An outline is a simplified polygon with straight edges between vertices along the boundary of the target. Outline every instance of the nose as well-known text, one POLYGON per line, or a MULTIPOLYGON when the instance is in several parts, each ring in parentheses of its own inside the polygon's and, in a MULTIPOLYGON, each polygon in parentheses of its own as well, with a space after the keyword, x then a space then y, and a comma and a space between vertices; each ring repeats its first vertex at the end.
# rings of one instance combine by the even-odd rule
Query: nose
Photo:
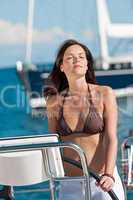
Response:
POLYGON ((78 56, 74 56, 73 59, 73 63, 77 63, 79 61, 79 57, 78 56))

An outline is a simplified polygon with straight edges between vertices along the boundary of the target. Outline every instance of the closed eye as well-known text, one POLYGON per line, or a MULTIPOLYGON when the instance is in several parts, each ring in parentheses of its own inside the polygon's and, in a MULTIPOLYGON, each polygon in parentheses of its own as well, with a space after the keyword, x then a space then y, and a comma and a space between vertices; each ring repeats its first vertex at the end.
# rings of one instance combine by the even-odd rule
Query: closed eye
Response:
POLYGON ((66 58, 68 59, 67 60, 73 59, 73 57, 71 56, 66 58))

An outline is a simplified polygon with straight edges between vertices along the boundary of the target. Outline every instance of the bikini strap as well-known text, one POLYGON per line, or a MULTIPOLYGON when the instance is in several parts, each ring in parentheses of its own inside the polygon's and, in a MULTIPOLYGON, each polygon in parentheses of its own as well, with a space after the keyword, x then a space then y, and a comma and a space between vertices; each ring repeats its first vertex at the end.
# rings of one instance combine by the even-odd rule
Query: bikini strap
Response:
POLYGON ((62 115, 63 111, 63 107, 65 100, 65 98, 68 94, 69 89, 67 88, 66 92, 64 93, 66 94, 62 94, 63 98, 62 102, 60 106, 59 116, 62 115))
POLYGON ((88 83, 88 88, 89 96, 89 100, 92 105, 94 105, 93 101, 92 100, 92 95, 89 84, 88 83))

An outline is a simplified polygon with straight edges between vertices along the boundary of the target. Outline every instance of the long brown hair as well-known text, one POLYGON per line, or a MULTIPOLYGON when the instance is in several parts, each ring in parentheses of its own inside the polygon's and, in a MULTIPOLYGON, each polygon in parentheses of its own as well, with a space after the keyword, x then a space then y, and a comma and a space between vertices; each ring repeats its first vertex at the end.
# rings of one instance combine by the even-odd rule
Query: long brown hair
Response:
POLYGON ((51 72, 49 77, 52 82, 59 93, 60 92, 64 90, 64 89, 69 87, 67 79, 64 73, 65 72, 61 72, 60 67, 63 61, 64 54, 67 48, 73 45, 79 45, 84 49, 88 63, 88 65, 87 63, 88 69, 85 75, 86 81, 87 83, 91 83, 96 84, 96 80, 93 67, 94 64, 93 57, 89 49, 83 44, 75 40, 71 39, 67 40, 60 46, 60 47, 57 53, 57 54, 54 65, 53 66, 52 72, 51 72))

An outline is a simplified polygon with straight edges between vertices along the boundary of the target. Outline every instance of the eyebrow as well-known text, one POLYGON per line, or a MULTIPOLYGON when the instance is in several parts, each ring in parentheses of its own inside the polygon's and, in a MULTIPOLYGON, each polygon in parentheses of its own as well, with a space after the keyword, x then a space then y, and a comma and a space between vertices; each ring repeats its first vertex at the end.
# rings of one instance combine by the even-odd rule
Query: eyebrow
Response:
MULTIPOLYGON (((81 55, 82 54, 86 54, 84 52, 80 52, 77 54, 81 55)), ((69 53, 65 56, 74 55, 73 53, 69 53)))

